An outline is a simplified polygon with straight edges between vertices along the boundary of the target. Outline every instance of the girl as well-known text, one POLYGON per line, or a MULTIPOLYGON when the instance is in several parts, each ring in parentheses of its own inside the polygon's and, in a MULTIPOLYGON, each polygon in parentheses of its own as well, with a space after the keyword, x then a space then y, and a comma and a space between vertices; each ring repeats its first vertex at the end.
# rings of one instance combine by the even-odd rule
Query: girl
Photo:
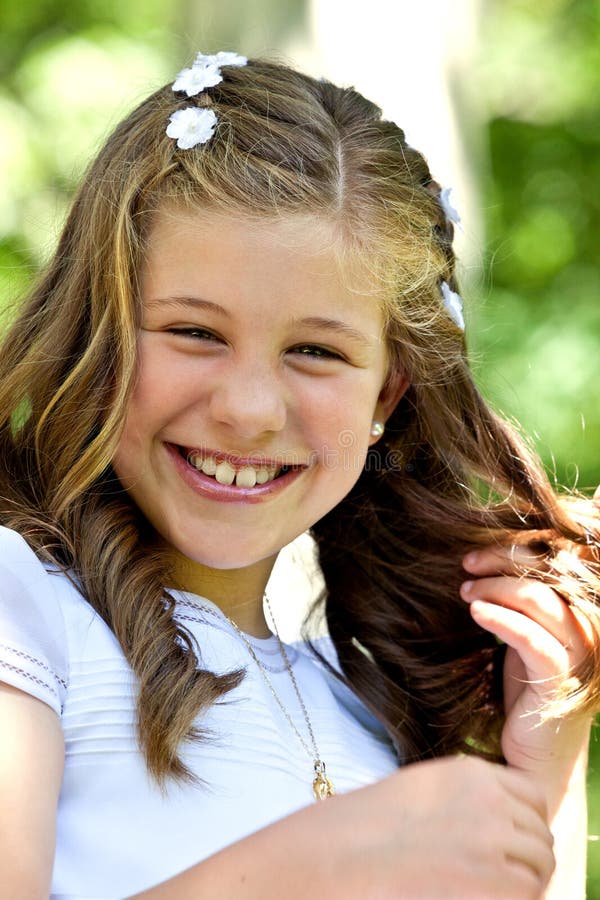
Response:
POLYGON ((1 434, 0 717, 2 729, 0 877, 3 897, 20 898, 300 898, 583 897, 585 862, 585 764, 590 722, 598 697, 598 525, 584 500, 556 497, 536 460, 510 427, 490 411, 475 389, 467 365, 448 204, 422 158, 376 107, 357 94, 272 63, 220 52, 197 60, 121 122, 85 177, 51 264, 5 338, 0 359, 1 434), (267 624, 265 586, 279 550, 309 528, 316 542, 326 587, 319 603, 330 637, 285 646, 267 624))

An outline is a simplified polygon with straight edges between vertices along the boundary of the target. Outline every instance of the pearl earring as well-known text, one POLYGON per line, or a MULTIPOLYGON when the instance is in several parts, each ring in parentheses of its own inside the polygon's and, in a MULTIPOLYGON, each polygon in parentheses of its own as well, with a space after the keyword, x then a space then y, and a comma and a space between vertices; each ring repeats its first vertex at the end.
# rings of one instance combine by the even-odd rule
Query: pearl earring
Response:
POLYGON ((374 421, 372 425, 370 433, 372 437, 379 438, 383 435, 385 429, 383 423, 378 421, 374 421))

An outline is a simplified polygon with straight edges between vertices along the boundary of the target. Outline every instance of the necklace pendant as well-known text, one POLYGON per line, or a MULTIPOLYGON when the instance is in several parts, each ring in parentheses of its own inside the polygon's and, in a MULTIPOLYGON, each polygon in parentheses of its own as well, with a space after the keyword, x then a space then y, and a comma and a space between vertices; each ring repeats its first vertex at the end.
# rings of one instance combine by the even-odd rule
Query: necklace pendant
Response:
POLYGON ((316 776, 313 782, 313 792, 317 801, 324 800, 335 794, 335 790, 331 781, 327 776, 324 762, 320 760, 316 760, 314 766, 316 776))

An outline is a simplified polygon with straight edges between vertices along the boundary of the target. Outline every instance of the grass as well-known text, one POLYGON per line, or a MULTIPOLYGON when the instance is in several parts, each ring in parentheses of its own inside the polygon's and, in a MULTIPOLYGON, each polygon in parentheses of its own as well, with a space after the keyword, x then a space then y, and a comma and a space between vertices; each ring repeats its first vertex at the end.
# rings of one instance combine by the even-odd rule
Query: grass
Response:
POLYGON ((593 730, 591 743, 588 785, 589 820, 589 832, 591 839, 588 846, 588 891, 587 896, 588 900, 600 900, 600 733, 599 722, 593 730), (599 840, 593 840, 596 836, 599 840))

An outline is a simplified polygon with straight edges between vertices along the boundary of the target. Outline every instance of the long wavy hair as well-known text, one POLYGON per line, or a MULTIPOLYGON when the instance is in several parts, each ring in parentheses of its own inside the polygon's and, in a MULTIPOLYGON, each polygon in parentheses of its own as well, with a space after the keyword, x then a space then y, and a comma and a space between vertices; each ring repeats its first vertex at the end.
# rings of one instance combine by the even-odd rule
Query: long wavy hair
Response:
MULTIPOLYGON (((174 616, 174 602, 166 589, 169 562, 146 521, 120 485, 111 466, 136 372, 136 345, 140 314, 137 278, 154 214, 164 203, 265 219, 299 213, 323 217, 339 226, 346 251, 371 265, 374 290, 385 307, 391 366, 401 366, 411 385, 389 420, 384 438, 370 451, 364 471, 347 497, 313 527, 326 587, 319 601, 337 650, 344 679, 378 717, 407 760, 464 750, 498 756, 502 706, 499 672, 503 654, 494 638, 475 625, 458 593, 463 552, 493 542, 536 543, 548 556, 547 580, 592 618, 597 638, 598 528, 572 498, 557 498, 539 462, 515 430, 487 407, 472 381, 462 334, 445 312, 439 295, 442 280, 457 290, 452 233, 424 157, 406 143, 403 132, 361 95, 268 61, 253 60, 245 67, 223 67, 223 82, 191 99, 165 86, 142 103, 116 128, 83 179, 53 258, 5 336, 0 354, 0 515, 2 523, 20 531, 41 558, 75 574, 85 597, 113 630, 139 681, 138 732, 148 769, 157 780, 192 777, 180 759, 181 741, 204 738, 201 713, 240 682, 242 671, 218 675, 204 669, 192 637, 174 616), (172 112, 191 105, 211 106, 219 117, 216 132, 208 144, 182 151, 164 131, 172 112), (559 548, 575 544, 587 553, 587 564, 571 570, 559 548)), ((596 647, 550 715, 573 708, 593 709, 600 686, 600 653, 596 647)))

